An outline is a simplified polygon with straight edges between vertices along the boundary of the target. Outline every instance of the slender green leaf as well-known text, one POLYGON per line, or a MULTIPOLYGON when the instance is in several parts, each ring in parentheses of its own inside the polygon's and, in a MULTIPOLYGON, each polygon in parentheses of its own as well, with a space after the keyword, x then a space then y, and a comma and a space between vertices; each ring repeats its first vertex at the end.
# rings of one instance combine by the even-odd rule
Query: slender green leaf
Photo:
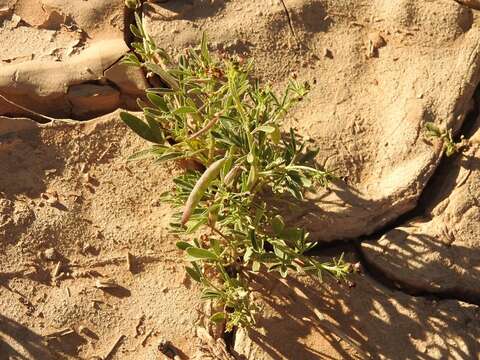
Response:
POLYGON ((191 247, 192 247, 192 245, 188 243, 183 241, 180 241, 176 243, 177 248, 182 249, 180 250, 185 250, 191 247))
POLYGON ((201 281, 201 274, 193 268, 187 267, 185 269, 189 276, 195 281, 200 283, 201 281))
POLYGON ((156 64, 149 62, 148 62, 144 65, 146 65, 147 69, 151 71, 156 74, 170 86, 175 91, 179 89, 178 83, 176 79, 160 66, 156 64))
POLYGON ((152 92, 147 92, 147 97, 152 104, 158 107, 161 111, 165 112, 169 112, 169 109, 166 102, 165 101, 162 97, 152 92))
POLYGON ((142 35, 138 28, 134 24, 130 24, 130 29, 131 33, 137 37, 138 38, 142 38, 142 35))
POLYGON ((137 117, 127 112, 121 112, 120 117, 124 123, 134 131, 138 135, 144 139, 151 142, 158 142, 157 138, 149 126, 137 117))
POLYGON ((214 253, 205 249, 192 247, 190 247, 186 249, 187 254, 193 259, 200 260, 217 260, 218 258, 216 254, 214 253))
POLYGON ((160 94, 161 95, 170 94, 174 93, 174 90, 170 88, 163 88, 160 87, 156 88, 150 88, 146 90, 147 94, 150 93, 160 94))
POLYGON ((150 116, 145 116, 145 120, 146 119, 150 129, 155 138, 155 142, 159 144, 164 143, 165 139, 163 132, 158 122, 150 116))
POLYGON ((215 323, 220 323, 226 320, 226 314, 223 312, 217 312, 210 317, 210 321, 214 322, 215 323))
POLYGON ((181 115, 191 113, 195 113, 198 111, 194 108, 189 106, 185 106, 175 109, 172 113, 172 114, 177 115, 181 115))
POLYGON ((260 131, 264 132, 268 134, 272 134, 277 129, 273 126, 269 125, 263 125, 256 128, 255 131, 260 131))

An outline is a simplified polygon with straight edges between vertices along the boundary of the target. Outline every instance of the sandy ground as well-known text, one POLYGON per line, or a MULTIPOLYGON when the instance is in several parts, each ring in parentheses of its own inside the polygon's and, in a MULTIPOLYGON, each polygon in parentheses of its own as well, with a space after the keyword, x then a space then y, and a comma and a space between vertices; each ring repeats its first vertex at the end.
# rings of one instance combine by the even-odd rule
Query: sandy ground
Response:
MULTIPOLYGON (((330 190, 311 194, 306 210, 288 219, 307 227, 321 246, 315 251, 326 258, 345 252, 349 261, 362 263, 362 271, 341 284, 327 278, 323 283, 301 276, 284 280, 265 275, 258 276, 255 295, 265 304, 264 317, 254 331, 237 330, 217 342, 198 333, 208 310, 198 299, 198 290, 184 275, 182 254, 173 246, 178 239, 167 231, 171 211, 158 197, 170 188, 175 167, 125 161, 128 156, 148 145, 126 130, 118 118, 118 108, 134 109, 134 101, 149 84, 141 72, 117 64, 128 50, 128 26, 133 16, 120 1, 0 0, 0 136, 0 359, 157 359, 177 355, 182 359, 369 359, 474 359, 480 357, 480 303, 478 267, 479 206, 478 123, 479 101, 473 96, 480 79, 480 31, 477 11, 452 0, 427 1, 353 0, 177 0, 144 2, 141 10, 146 26, 159 45, 174 54, 197 42, 206 30, 212 51, 239 54, 255 58, 257 77, 281 90, 289 75, 312 82, 312 93, 289 114, 286 126, 294 126, 320 148, 319 163, 336 170, 341 179, 330 190), (466 154, 443 159, 439 141, 427 142, 422 133, 426 120, 449 127, 473 140, 466 154), (55 121, 50 118, 66 118, 83 121, 55 121)), ((474 7, 476 1, 461 1, 474 7)))

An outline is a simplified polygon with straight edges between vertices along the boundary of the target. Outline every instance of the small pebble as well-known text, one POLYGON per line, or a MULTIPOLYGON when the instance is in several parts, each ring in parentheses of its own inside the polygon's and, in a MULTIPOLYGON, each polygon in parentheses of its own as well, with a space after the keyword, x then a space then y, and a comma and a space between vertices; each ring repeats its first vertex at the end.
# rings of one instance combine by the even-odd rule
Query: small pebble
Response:
POLYGON ((44 255, 45 259, 50 260, 56 260, 58 258, 58 254, 54 248, 49 248, 44 251, 44 255))

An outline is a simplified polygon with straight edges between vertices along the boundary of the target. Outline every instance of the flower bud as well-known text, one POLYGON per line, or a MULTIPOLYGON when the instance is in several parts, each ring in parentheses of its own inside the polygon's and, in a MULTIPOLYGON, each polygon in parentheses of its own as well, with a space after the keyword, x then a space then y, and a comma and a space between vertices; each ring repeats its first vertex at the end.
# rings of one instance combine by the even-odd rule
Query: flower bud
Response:
POLYGON ((130 9, 136 9, 139 5, 139 4, 138 0, 125 0, 125 6, 129 8, 130 9))

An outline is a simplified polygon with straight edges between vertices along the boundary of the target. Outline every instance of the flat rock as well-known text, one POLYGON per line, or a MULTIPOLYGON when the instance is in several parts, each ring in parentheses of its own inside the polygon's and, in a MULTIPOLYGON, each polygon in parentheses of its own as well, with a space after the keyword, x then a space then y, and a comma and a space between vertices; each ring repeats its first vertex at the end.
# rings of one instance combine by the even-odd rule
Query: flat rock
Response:
POLYGON ((255 58, 256 75, 277 89, 283 89, 289 76, 295 75, 298 80, 312 82, 312 90, 302 103, 288 116, 288 125, 296 127, 301 134, 311 139, 311 145, 320 149, 318 163, 334 171, 341 180, 335 181, 329 190, 320 189, 309 196, 308 201, 299 208, 290 209, 290 221, 307 227, 315 240, 324 241, 352 238, 372 233, 413 208, 439 161, 441 154, 440 147, 424 143, 422 134, 425 121, 434 121, 442 126, 458 130, 468 109, 473 92, 480 79, 480 31, 471 10, 453 1, 401 1, 379 0, 362 4, 352 1, 333 2, 329 1, 284 0, 288 14, 280 1, 254 2, 243 0, 234 2, 214 1, 195 1, 189 10, 167 21, 159 21, 152 6, 144 11, 145 25, 159 45, 168 47, 172 53, 181 52, 186 46, 197 45, 203 32, 207 33, 214 50, 255 58), (371 57, 372 33, 384 40, 371 57), (329 56, 324 56, 327 47, 329 56))
POLYGON ((16 118, 14 122, 11 118, 0 116, 0 136, 5 135, 12 132, 18 132, 23 130, 32 129, 38 127, 38 123, 28 118, 16 118))
POLYGON ((479 331, 480 319, 479 307, 452 300, 435 301, 419 297, 415 298, 400 292, 389 290, 365 275, 352 275, 348 278, 356 285, 352 287, 327 279, 322 283, 305 277, 281 279, 271 276, 259 279, 261 289, 260 296, 267 304, 262 311, 263 319, 259 321, 257 329, 248 331, 241 330, 236 333, 234 349, 239 355, 244 355, 246 359, 268 360, 273 359, 406 359, 471 359, 480 357, 479 331))
MULTIPOLYGON (((125 25, 124 4, 123 0, 94 0, 73 2, 66 0, 7 0, 2 8, 0 19, 0 37, 2 41, 0 52, 0 94, 12 102, 42 114, 58 117, 69 117, 74 116, 66 95, 69 87, 80 83, 102 80, 103 72, 116 62, 129 50, 124 41, 125 25)), ((18 116, 29 115, 27 111, 0 98, 0 115, 18 116)), ((93 110, 91 116, 102 112, 93 110)))
POLYGON ((67 94, 67 98, 72 107, 72 113, 75 118, 80 118, 91 115, 95 112, 100 113, 108 113, 118 108, 120 104, 120 92, 114 88, 108 85, 82 84, 74 85, 70 87, 67 94))
MULTIPOLYGON (((106 355, 114 342, 122 333, 126 336, 116 353, 121 359, 152 359, 160 356, 157 347, 162 336, 190 357, 197 351, 194 323, 200 316, 199 289, 185 279, 183 255, 175 246, 177 239, 168 234, 169 208, 163 204, 153 207, 149 205, 160 196, 161 190, 171 186, 171 169, 147 163, 126 163, 127 157, 144 147, 144 143, 125 127, 117 112, 91 121, 67 123, 56 122, 2 135, 0 139, 0 257, 0 315, 1 357, 29 359, 75 359, 106 355), (60 280, 52 287, 50 275, 57 261, 45 261, 43 253, 51 248, 56 250, 62 263, 60 280), (45 345, 44 336, 71 327, 76 332, 45 345), (118 286, 111 289, 96 289, 95 283, 109 278, 118 286), (42 194, 55 194, 58 202, 50 204, 42 194), (93 332, 93 337, 80 333, 79 326, 85 326, 93 332), (133 269, 127 267, 127 251, 134 256, 133 269), (85 252, 85 247, 99 249, 96 256, 85 252), (143 346, 139 344, 150 331, 150 335, 143 346), (139 345, 134 352, 128 351, 139 345)), ((14 124, 18 119, 7 119, 14 124)))
MULTIPOLYGON (((388 277, 413 291, 435 293, 462 298, 475 303, 480 303, 480 202, 480 129, 472 138, 472 145, 464 155, 456 155, 442 163, 433 181, 426 190, 422 200, 425 204, 425 214, 410 221, 388 232, 379 239, 362 243, 362 252, 369 263, 388 277)), ((480 126, 480 121, 477 121, 476 127, 480 126)))
POLYGON ((104 72, 106 78, 118 87, 123 94, 135 96, 139 96, 144 95, 145 89, 149 87, 149 85, 146 80, 145 76, 140 68, 119 63, 116 63, 104 72))
MULTIPOLYGON (((72 115, 72 109, 67 97, 68 87, 84 82, 97 81, 103 78, 103 71, 119 60, 129 50, 122 39, 100 41, 92 45, 80 54, 63 62, 54 62, 42 60, 34 60, 17 64, 4 65, 0 70, 0 94, 9 100, 27 108, 45 115, 69 117, 72 115)), ((26 112, 21 109, 0 99, 0 114, 7 114, 12 115, 26 112)), ((94 113, 96 109, 91 109, 94 113)))

